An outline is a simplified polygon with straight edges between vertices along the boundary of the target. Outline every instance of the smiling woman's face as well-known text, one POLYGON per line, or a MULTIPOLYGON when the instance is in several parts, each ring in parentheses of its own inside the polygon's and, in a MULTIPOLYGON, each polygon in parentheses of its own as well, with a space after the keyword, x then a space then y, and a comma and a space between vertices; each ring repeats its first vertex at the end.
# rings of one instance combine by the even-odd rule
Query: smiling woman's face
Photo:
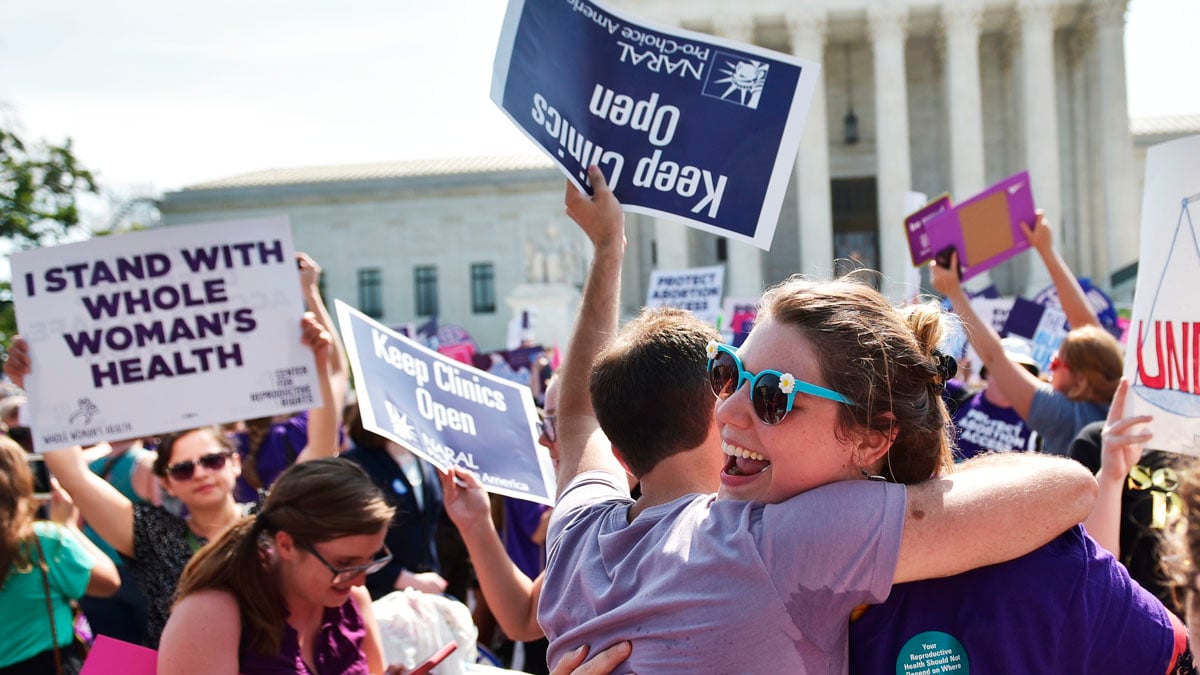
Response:
MULTIPOLYGON (((727 458, 718 497, 777 503, 816 487, 840 480, 859 478, 859 470, 853 459, 854 446, 848 434, 839 434, 839 403, 797 392, 792 410, 777 425, 768 425, 758 419, 746 385, 716 405, 716 418, 727 458)), ((737 353, 746 369, 753 373, 773 369, 819 386, 835 389, 822 375, 816 351, 809 340, 797 329, 768 318, 757 325, 737 353)))

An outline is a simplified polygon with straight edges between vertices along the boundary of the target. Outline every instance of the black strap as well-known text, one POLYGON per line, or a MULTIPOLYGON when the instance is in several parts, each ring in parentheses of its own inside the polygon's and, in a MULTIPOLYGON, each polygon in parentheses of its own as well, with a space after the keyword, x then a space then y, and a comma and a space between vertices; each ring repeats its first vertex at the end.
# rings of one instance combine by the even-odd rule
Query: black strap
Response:
POLYGON ((130 446, 115 454, 111 455, 109 459, 103 467, 101 472, 99 475, 107 482, 118 461, 129 452, 132 446, 130 446))
POLYGON ((58 644, 49 584, 48 579, 48 568, 46 560, 39 538, 35 530, 33 537, 34 542, 37 549, 39 558, 38 565, 41 574, 52 636, 56 675, 62 675, 62 662, 60 650, 58 644))

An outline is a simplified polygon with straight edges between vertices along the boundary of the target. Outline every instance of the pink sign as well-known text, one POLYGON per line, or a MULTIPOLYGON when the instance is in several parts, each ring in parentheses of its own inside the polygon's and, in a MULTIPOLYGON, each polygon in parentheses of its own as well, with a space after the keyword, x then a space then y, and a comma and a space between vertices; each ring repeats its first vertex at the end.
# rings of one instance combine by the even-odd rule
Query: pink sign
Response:
POLYGON ((153 650, 99 634, 96 639, 81 670, 81 675, 109 675, 113 673, 121 673, 125 675, 155 675, 157 666, 157 653, 153 650))

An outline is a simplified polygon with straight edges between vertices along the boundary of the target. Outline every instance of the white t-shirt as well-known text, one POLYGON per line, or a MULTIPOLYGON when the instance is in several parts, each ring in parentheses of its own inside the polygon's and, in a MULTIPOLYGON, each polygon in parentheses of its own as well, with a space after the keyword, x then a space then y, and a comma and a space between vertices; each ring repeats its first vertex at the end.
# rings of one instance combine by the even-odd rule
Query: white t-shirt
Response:
POLYGON ((633 502, 619 479, 604 472, 587 472, 573 479, 561 496, 549 524, 546 574, 539 607, 539 620, 550 641, 548 661, 555 664, 569 651, 586 643, 592 654, 621 640, 632 640, 632 656, 617 672, 660 673, 846 673, 849 614, 855 606, 886 600, 894 577, 906 505, 905 486, 867 481, 848 481, 823 486, 776 505, 717 499, 712 495, 691 495, 645 510, 630 524, 627 513, 633 502))

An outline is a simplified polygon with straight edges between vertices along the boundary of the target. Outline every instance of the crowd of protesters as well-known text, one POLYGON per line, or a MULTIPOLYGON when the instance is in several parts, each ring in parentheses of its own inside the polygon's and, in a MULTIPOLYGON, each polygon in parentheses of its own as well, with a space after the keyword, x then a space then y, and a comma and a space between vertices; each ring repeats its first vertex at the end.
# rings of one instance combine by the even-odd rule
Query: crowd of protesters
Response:
MULTIPOLYGON (((790 279, 764 292, 754 330, 740 347, 722 344, 715 328, 680 310, 645 310, 623 327, 618 325, 625 240, 623 210, 593 167, 594 198, 567 187, 566 209, 595 247, 576 326, 559 372, 541 392, 540 440, 553 458, 560 492, 555 509, 488 495, 475 475, 458 467, 442 473, 403 446, 365 430, 351 400, 347 358, 320 295, 318 263, 300 253, 299 274, 307 309, 301 321, 302 343, 312 350, 323 406, 287 415, 48 452, 42 456, 53 479, 40 487, 19 388, 5 389, 0 411, 10 437, 0 442, 0 614, 11 628, 0 639, 0 674, 80 671, 89 631, 156 649, 161 673, 403 673, 387 660, 372 603, 399 589, 449 596, 471 604, 482 651, 523 672, 894 672, 908 659, 995 672, 1193 673, 1186 629, 1200 556, 1200 525, 1182 520, 1200 497, 1200 479, 1183 456, 1152 445, 1145 416, 1125 417, 1122 345, 1106 330, 1052 243, 1051 226, 1042 214, 1024 230, 1050 274, 1071 329, 1045 373, 1020 343, 1004 338, 976 312, 951 262, 930 267, 931 285, 949 300, 982 367, 980 384, 963 380, 945 339, 947 316, 936 302, 895 308, 858 273, 836 280, 790 279)), ((19 336, 10 347, 5 373, 17 388, 38 365, 19 336)))

